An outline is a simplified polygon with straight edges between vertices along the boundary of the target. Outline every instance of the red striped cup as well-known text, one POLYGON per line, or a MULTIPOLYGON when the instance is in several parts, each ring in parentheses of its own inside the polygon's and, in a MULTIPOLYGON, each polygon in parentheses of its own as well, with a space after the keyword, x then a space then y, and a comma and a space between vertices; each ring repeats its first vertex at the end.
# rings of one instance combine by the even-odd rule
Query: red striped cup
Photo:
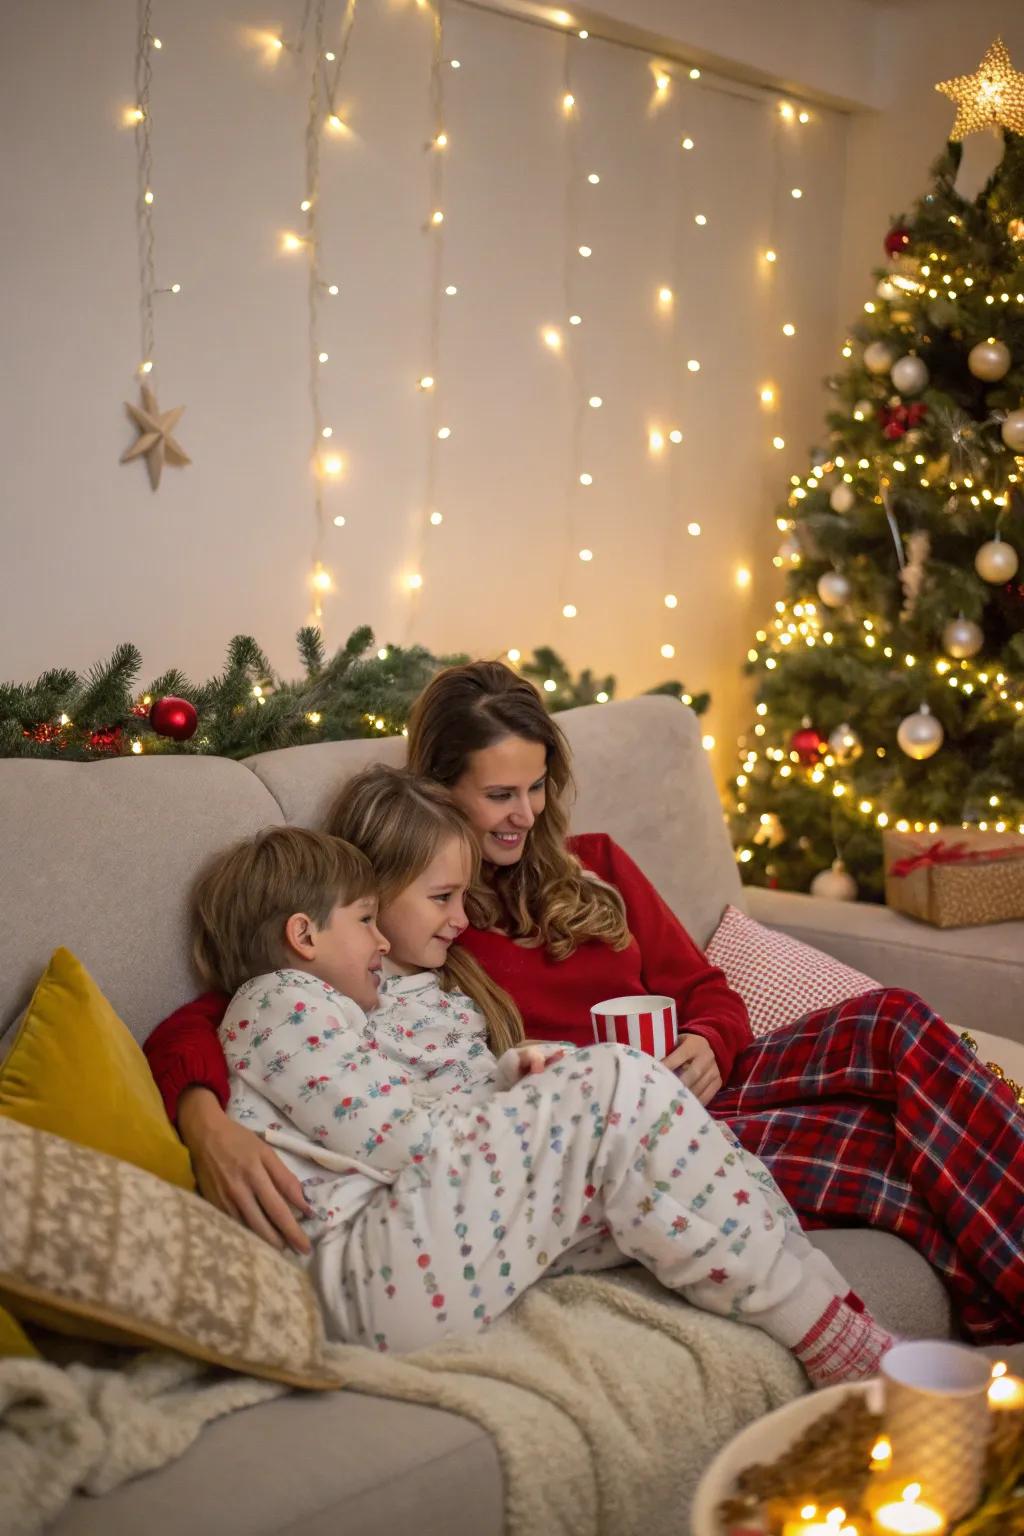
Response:
POLYGON ((624 996, 601 1002, 590 1009, 596 1042, 601 1043, 610 1042, 630 1046, 661 1060, 673 1050, 679 1037, 675 1001, 667 996, 649 995, 645 996, 624 996))

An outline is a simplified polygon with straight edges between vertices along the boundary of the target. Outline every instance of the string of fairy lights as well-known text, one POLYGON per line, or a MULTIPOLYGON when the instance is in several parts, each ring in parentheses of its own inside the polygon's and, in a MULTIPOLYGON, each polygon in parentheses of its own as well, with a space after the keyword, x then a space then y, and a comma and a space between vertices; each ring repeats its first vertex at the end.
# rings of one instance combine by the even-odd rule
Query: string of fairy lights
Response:
MULTIPOLYGON (((324 183, 321 164, 325 139, 352 140, 339 92, 356 22, 357 0, 304 0, 293 32, 260 35, 268 59, 291 57, 304 64, 308 83, 300 225, 280 231, 280 253, 307 262, 307 332, 313 532, 309 579, 312 621, 322 623, 339 556, 332 532, 347 527, 337 499, 351 449, 325 407, 325 386, 338 346, 326 299, 338 296, 339 281, 324 276, 322 240, 324 183)), ((609 427, 601 379, 588 379, 580 328, 601 318, 584 316, 579 277, 594 254, 589 214, 605 194, 601 166, 583 160, 580 50, 616 38, 596 38, 565 9, 528 17, 506 14, 505 21, 563 34, 564 68, 560 97, 551 107, 562 115, 565 132, 564 256, 561 317, 538 317, 539 340, 566 367, 570 410, 564 548, 558 600, 562 620, 576 619, 586 599, 586 574, 601 557, 597 527, 588 522, 595 478, 594 434, 609 427)), ((422 221, 428 268, 428 332, 423 361, 410 382, 424 400, 425 459, 422 503, 411 523, 410 543, 398 579, 408 598, 405 621, 412 626, 423 585, 428 533, 445 523, 438 476, 449 439, 458 443, 468 427, 451 419, 442 373, 443 323, 446 306, 459 292, 446 269, 446 166, 449 144, 445 89, 467 62, 446 51, 445 7, 461 0, 416 0, 432 26, 429 83, 430 136, 426 145, 427 207, 422 221)), ((680 518, 685 470, 682 453, 687 402, 701 371, 701 359, 687 355, 678 299, 686 278, 685 231, 706 230, 710 219, 684 184, 672 207, 675 224, 668 270, 651 295, 652 337, 667 348, 674 370, 664 411, 645 428, 647 453, 666 462, 663 550, 666 585, 674 587, 670 573, 687 563, 681 547, 704 532, 698 517, 680 518)), ((809 106, 705 69, 685 59, 649 56, 650 96, 683 161, 692 166, 706 147, 691 121, 691 91, 707 91, 771 105, 778 137, 797 134, 814 119, 809 106)), ((152 0, 138 0, 140 41, 135 105, 128 114, 139 145, 139 207, 143 375, 154 370, 154 294, 180 292, 180 284, 156 288, 153 253, 149 88, 152 54, 163 47, 151 28, 152 0)), ((764 282, 774 280, 784 235, 778 196, 774 197, 769 245, 755 247, 751 259, 764 282)), ((665 624, 657 647, 663 660, 675 658, 681 614, 678 591, 664 591, 665 624)), ((757 387, 765 415, 780 412, 780 386, 769 379, 757 387)), ((751 586, 751 568, 743 561, 732 572, 738 590, 751 586)), ((784 340, 796 335, 795 320, 778 315, 778 335, 784 340)), ((794 185, 782 201, 798 205, 805 193, 794 185)), ((780 451, 786 443, 777 431, 764 444, 780 451)), ((514 664, 521 656, 514 646, 505 653, 514 664)))

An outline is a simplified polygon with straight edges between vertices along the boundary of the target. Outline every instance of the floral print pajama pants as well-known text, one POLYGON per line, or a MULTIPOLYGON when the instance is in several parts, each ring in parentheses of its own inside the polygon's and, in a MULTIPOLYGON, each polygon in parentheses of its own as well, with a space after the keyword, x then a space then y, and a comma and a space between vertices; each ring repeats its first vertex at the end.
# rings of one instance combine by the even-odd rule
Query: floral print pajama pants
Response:
POLYGON ((668 1070, 650 1058, 616 1045, 603 1045, 569 1054, 484 1104, 439 1116, 428 1153, 375 1193, 353 1219, 326 1234, 317 1245, 312 1267, 331 1336, 383 1350, 412 1351, 448 1335, 475 1333, 498 1318, 535 1279, 577 1267, 594 1270, 637 1259, 670 1288, 704 1309, 761 1326, 785 1346, 793 1347, 848 1288, 825 1255, 812 1247, 762 1163, 739 1147, 668 1070))

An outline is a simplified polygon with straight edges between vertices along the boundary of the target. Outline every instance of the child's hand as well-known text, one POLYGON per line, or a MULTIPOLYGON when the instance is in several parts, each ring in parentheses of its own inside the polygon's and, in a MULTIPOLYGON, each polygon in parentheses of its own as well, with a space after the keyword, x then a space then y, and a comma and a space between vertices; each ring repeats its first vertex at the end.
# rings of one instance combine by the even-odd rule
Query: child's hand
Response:
POLYGON ((514 1086, 526 1076, 540 1073, 549 1065, 560 1059, 565 1053, 563 1048, 532 1044, 524 1044, 507 1050, 499 1060, 496 1072, 496 1086, 500 1091, 514 1086))

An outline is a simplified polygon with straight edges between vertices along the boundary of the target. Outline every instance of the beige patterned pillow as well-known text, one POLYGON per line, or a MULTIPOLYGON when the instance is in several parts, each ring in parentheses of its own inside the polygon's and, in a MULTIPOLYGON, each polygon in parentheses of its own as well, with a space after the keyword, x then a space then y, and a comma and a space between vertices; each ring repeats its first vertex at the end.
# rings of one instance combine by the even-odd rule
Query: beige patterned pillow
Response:
POLYGON ((323 1361, 324 1330, 312 1286, 303 1270, 199 1197, 120 1160, 0 1117, 0 1303, 17 1317, 76 1335, 135 1345, 160 1345, 223 1367, 306 1388, 331 1389, 343 1385, 323 1361))

